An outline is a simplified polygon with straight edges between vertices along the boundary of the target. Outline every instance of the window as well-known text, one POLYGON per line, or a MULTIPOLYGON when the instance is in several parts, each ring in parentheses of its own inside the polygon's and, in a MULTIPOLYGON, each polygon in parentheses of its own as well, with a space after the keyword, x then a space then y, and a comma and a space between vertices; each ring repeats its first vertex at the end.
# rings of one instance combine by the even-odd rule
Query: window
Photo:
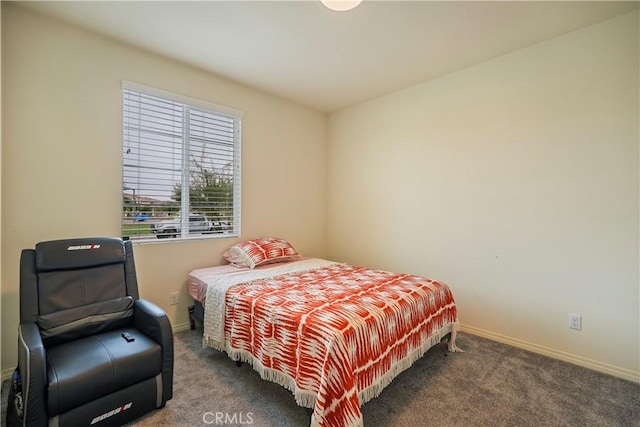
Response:
POLYGON ((240 148, 241 112, 130 83, 123 83, 123 185, 122 230, 123 237, 138 241, 211 237, 240 236, 240 148))

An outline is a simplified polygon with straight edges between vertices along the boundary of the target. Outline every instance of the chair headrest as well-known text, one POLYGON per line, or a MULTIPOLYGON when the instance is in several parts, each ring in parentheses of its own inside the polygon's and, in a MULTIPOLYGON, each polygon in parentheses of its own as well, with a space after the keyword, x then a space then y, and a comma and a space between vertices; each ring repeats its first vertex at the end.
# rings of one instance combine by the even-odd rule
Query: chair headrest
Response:
POLYGON ((120 238, 106 237, 100 237, 98 238, 84 238, 59 240, 43 242, 36 244, 35 251, 36 271, 41 272, 87 268, 119 263, 125 262, 125 250, 124 243, 120 238))

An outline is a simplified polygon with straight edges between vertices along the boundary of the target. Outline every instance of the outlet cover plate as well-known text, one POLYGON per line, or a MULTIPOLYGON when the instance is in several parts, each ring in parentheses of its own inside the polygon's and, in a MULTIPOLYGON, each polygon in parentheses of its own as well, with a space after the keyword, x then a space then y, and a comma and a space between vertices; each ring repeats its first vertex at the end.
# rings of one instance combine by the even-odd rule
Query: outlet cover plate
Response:
POLYGON ((569 328, 579 330, 583 329, 582 328, 582 316, 578 314, 569 314, 569 328))

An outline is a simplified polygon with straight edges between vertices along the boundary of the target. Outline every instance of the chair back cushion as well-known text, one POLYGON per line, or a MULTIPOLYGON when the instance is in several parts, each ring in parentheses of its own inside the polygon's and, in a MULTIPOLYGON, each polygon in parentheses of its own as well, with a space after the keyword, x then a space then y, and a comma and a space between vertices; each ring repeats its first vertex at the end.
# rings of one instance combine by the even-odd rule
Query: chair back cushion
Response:
MULTIPOLYGON (((37 321, 45 344, 52 344, 119 327, 129 322, 133 314, 134 299, 137 299, 137 282, 133 297, 128 289, 133 285, 127 281, 132 277, 126 262, 133 262, 133 258, 127 254, 127 248, 131 250, 130 243, 126 246, 122 240, 115 238, 82 238, 37 243, 33 256, 33 271, 21 275, 21 286, 33 287, 35 292, 31 294, 37 301, 37 321)), ((135 283, 135 269, 133 276, 135 283)))
POLYGON ((133 297, 127 296, 97 303, 84 305, 39 316, 38 323, 43 340, 50 342, 67 341, 78 337, 101 332, 128 323, 133 314, 134 306, 133 297))

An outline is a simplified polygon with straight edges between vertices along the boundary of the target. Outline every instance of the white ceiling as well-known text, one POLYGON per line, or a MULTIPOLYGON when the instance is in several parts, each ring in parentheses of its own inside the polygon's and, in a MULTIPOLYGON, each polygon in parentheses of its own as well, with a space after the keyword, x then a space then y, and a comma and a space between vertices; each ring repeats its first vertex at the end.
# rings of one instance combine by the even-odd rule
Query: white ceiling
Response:
POLYGON ((473 1, 384 1, 366 0, 357 8, 348 12, 332 12, 314 0, 293 1, 224 1, 116 2, 104 1, 70 2, 64 1, 20 2, 25 6, 153 52, 164 55, 321 111, 330 112, 505 54, 638 8, 640 2, 590 1, 503 1, 495 2, 473 1))

